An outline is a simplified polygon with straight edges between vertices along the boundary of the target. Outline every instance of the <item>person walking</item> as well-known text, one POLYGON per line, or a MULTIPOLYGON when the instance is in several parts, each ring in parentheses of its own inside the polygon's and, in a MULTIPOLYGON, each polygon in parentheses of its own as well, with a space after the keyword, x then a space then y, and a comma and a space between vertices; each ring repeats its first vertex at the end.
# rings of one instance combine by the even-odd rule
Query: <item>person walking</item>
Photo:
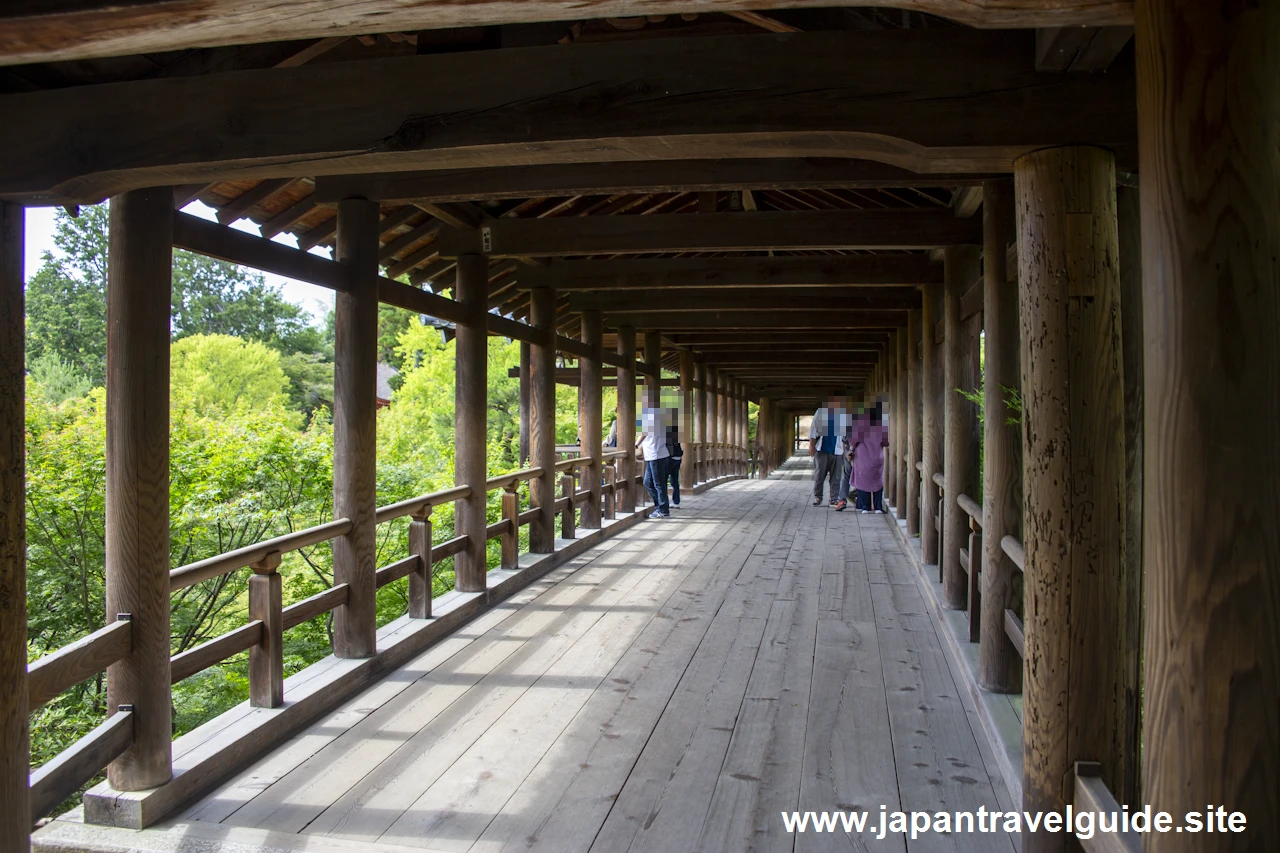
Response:
POLYGON ((856 506, 862 513, 885 512, 883 504, 884 472, 884 448, 889 445, 888 429, 880 407, 877 403, 866 416, 860 417, 854 427, 852 440, 854 453, 852 479, 856 506))
POLYGON ((654 509, 647 518, 653 519, 668 518, 671 512, 666 489, 670 454, 668 449, 664 412, 658 407, 657 402, 646 391, 640 422, 641 432, 637 438, 635 449, 642 453, 645 466, 644 485, 654 503, 654 509))
POLYGON ((811 421, 809 440, 809 456, 814 459, 813 506, 821 506, 823 499, 823 489, 824 481, 829 483, 830 506, 835 507, 838 501, 838 485, 841 473, 841 457, 844 452, 844 433, 849 417, 842 404, 842 398, 834 394, 829 398, 827 406, 817 409, 811 421))
POLYGON ((670 484, 670 507, 680 507, 680 471, 682 466, 683 450, 679 440, 677 423, 678 419, 678 409, 671 409, 666 411, 670 419, 667 431, 667 447, 669 452, 667 474, 670 484))

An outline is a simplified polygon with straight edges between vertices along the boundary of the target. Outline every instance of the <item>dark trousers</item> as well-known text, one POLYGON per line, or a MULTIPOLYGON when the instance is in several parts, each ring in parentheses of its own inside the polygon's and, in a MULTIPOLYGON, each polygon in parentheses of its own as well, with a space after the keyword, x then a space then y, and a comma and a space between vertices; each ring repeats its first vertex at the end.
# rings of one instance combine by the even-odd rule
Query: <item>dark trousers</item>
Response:
POLYGON ((667 475, 669 482, 671 495, 670 500, 672 504, 678 506, 680 503, 680 472, 682 465, 682 457, 668 457, 667 475))
POLYGON ((647 460, 645 464, 644 485, 650 496, 655 506, 655 510, 663 514, 669 513, 670 509, 666 485, 668 476, 669 457, 655 460, 647 460))
POLYGON ((829 493, 831 502, 837 500, 842 463, 841 458, 834 454, 818 451, 814 455, 813 496, 815 500, 821 500, 824 492, 824 483, 829 483, 829 493))
POLYGON ((883 488, 872 492, 861 490, 855 490, 856 509, 860 510, 870 510, 883 511, 883 488))

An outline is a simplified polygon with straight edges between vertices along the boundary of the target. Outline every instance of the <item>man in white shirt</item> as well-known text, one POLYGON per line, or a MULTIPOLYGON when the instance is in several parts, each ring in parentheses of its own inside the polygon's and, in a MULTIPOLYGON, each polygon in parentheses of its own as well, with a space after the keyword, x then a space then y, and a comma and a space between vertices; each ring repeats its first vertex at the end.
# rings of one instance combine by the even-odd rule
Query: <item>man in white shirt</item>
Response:
POLYGON ((845 451, 844 437, 849 423, 849 413, 840 396, 831 395, 827 406, 816 410, 811 423, 809 439, 809 455, 814 459, 813 506, 822 505, 824 480, 829 483, 830 505, 835 506, 838 500, 842 461, 845 451))
POLYGON ((652 519, 669 518, 670 508, 668 501, 667 483, 670 453, 667 443, 667 428, 665 411, 659 407, 659 402, 646 392, 644 397, 639 426, 641 431, 637 438, 636 449, 642 452, 645 465, 644 484, 654 503, 655 509, 648 517, 652 519))

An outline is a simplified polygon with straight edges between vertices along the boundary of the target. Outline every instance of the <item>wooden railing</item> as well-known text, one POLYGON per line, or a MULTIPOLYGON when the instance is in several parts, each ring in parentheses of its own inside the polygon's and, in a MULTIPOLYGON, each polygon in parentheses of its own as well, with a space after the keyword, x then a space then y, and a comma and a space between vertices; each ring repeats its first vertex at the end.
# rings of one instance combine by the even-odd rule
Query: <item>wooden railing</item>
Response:
POLYGON ((1094 831, 1091 838, 1076 837, 1085 853, 1141 853, 1142 843, 1139 835, 1133 831, 1097 832, 1096 822, 1098 813, 1106 813, 1118 817, 1123 809, 1102 779, 1102 766, 1096 762, 1077 761, 1074 766, 1073 806, 1076 813, 1089 812, 1093 814, 1095 822, 1094 831))

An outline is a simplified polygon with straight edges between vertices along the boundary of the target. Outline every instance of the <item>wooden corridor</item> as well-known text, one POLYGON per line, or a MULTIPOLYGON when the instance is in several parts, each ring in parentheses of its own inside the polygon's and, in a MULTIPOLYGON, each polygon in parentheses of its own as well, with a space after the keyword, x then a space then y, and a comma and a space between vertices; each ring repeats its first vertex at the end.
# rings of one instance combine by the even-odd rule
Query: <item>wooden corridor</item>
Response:
POLYGON ((671 521, 640 524, 547 576, 364 691, 167 824, 145 832, 63 825, 64 831, 105 832, 140 849, 185 849, 172 835, 282 849, 380 851, 396 849, 598 851, 647 850, 1016 850, 1008 835, 925 836, 917 841, 784 831, 780 811, 849 809, 896 810, 1012 809, 987 743, 962 700, 923 597, 886 518, 809 506, 809 460, 795 457, 768 481, 744 480, 686 500, 671 521))

